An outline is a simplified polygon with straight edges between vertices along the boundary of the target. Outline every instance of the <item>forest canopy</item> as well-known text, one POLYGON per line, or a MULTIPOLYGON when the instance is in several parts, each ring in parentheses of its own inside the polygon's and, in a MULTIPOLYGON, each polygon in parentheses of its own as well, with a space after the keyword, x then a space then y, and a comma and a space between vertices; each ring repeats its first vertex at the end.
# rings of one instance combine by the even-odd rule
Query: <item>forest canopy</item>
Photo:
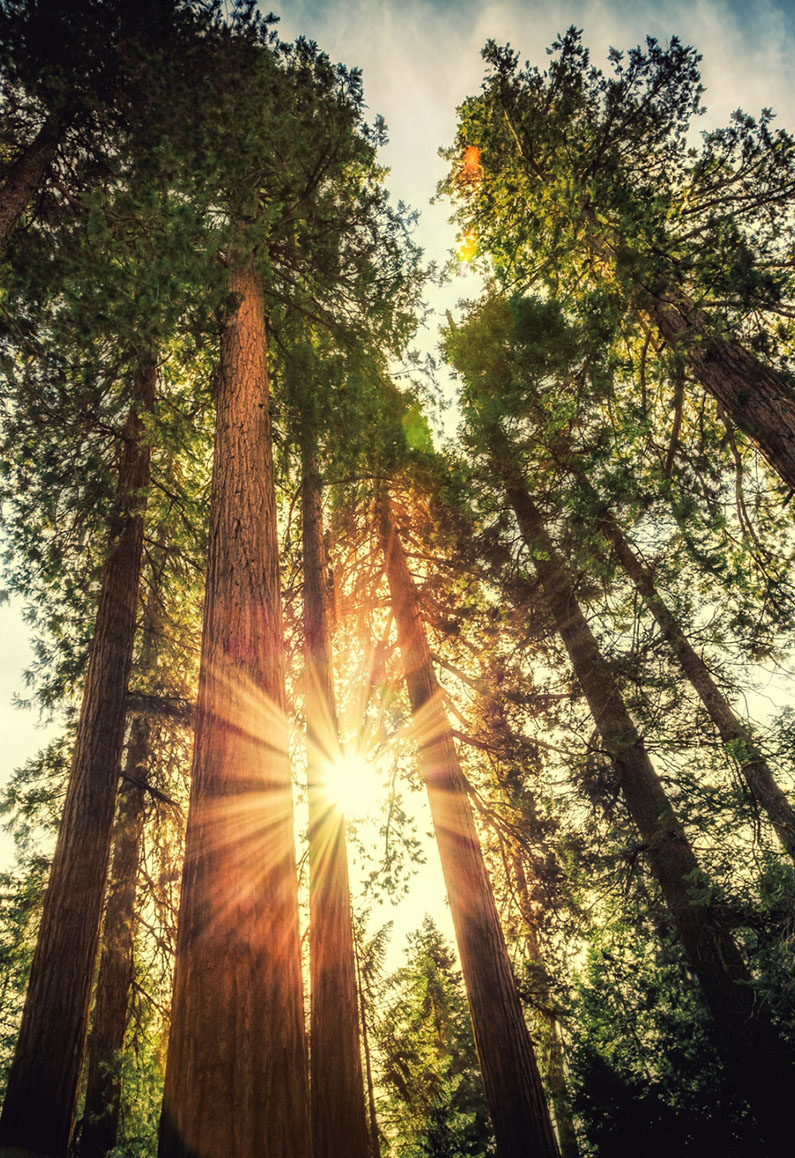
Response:
POLYGON ((795 1031, 792 978, 795 911, 795 717, 785 698, 792 677, 795 455, 794 138, 768 108, 704 131, 700 53, 674 36, 592 58, 581 30, 569 27, 535 63, 493 39, 483 47, 483 85, 460 105, 438 192, 459 239, 442 270, 418 246, 415 211, 390 196, 385 122, 366 107, 361 71, 335 62, 310 38, 287 40, 252 0, 0 0, 0 488, 4 585, 23 606, 36 643, 26 695, 62 732, 7 779, 0 804, 17 856, 0 878, 0 1158, 620 1158, 634 1154, 790 1158, 795 1031), (385 908, 414 891, 417 866, 430 857, 440 864, 451 935, 419 907, 399 965, 385 908), (431 303, 445 278, 471 295, 447 310, 432 357, 418 352, 431 303), (780 688, 764 710, 758 687, 780 688))

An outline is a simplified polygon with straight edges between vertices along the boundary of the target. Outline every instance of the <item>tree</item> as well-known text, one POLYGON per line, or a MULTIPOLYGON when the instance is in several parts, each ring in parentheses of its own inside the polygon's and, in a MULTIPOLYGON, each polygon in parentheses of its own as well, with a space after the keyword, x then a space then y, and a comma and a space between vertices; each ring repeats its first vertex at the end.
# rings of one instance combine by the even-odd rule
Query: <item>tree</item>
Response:
MULTIPOLYGON (((587 520, 614 552, 615 558, 654 618, 685 679, 690 683, 727 750, 733 755, 754 799, 768 816, 785 851, 795 856, 795 812, 777 781, 748 723, 740 719, 658 588, 651 566, 643 562, 621 527, 610 505, 588 476, 598 457, 605 457, 597 400, 604 388, 605 368, 599 364, 604 356, 599 346, 594 350, 588 336, 567 323, 556 304, 524 296, 509 301, 493 295, 480 302, 468 318, 465 328, 451 332, 448 345, 459 366, 472 374, 476 365, 489 364, 495 394, 497 380, 504 415, 521 425, 525 442, 534 444, 534 455, 569 480, 574 491, 565 498, 560 482, 555 502, 577 506, 578 516, 587 520)), ((613 494, 621 498, 621 473, 614 469, 606 481, 613 494)), ((637 476, 622 489, 636 492, 641 488, 637 476)), ((607 455, 618 449, 608 444, 607 455)))
POLYGON ((160 1155, 217 1154, 254 1155, 265 1142, 276 1154, 309 1156, 308 1094, 305 1065, 295 857, 282 664, 281 614, 262 288, 255 270, 238 265, 231 270, 230 289, 236 298, 222 331, 203 639, 191 788, 176 955, 174 993, 160 1141, 160 1155), (262 833, 267 832, 267 853, 261 854, 262 833))
POLYGON ((117 778, 124 736, 126 692, 132 658, 142 550, 143 524, 141 501, 149 481, 150 447, 145 437, 144 417, 153 405, 157 367, 151 362, 135 368, 130 407, 119 464, 117 510, 109 528, 109 539, 65 807, 49 881, 16 1051, 8 1082, 0 1126, 0 1145, 34 1153, 66 1153, 73 1126, 111 837, 117 778))
POLYGON ((340 751, 334 691, 320 481, 314 420, 308 399, 302 421, 302 528, 304 591, 304 633, 308 767, 310 888, 311 1084, 313 1147, 314 1158, 332 1158, 343 1151, 358 1158, 368 1158, 370 1148, 359 1040, 357 989, 344 817, 325 791, 325 771, 340 751))
POLYGON ((421 927, 410 936, 407 963, 384 982, 385 993, 377 1027, 377 1038, 381 1068, 381 1081, 387 1093, 387 1107, 382 1111, 390 1126, 398 1152, 406 1158, 438 1158, 452 1154, 482 1158, 494 1152, 494 1142, 489 1122, 463 986, 453 956, 431 918, 426 916, 421 927))
POLYGON ((483 93, 462 105, 453 168, 444 189, 459 201, 458 220, 495 259, 502 276, 525 287, 532 281, 600 320, 604 328, 654 326, 741 431, 753 439, 787 486, 795 486, 795 402, 791 377, 782 359, 776 330, 786 339, 792 264, 787 252, 792 230, 788 213, 795 171, 795 141, 783 130, 771 131, 769 110, 758 121, 738 112, 729 128, 706 134, 700 155, 686 147, 691 119, 702 110, 697 53, 674 38, 666 49, 652 39, 627 55, 611 49, 612 77, 591 66, 579 32, 573 28, 555 43, 548 71, 519 67, 517 54, 490 41, 483 53, 490 67, 483 93), (469 177, 459 161, 467 147, 478 147, 483 164, 469 177), (755 330, 747 328, 751 311, 762 320, 755 330))
POLYGON ((98 170, 106 174, 118 165, 123 140, 154 131, 152 118, 141 115, 148 104, 147 90, 166 60, 179 57, 177 46, 193 23, 189 14, 198 6, 172 1, 139 4, 123 0, 5 0, 0 9, 0 92, 6 117, 1 147, 6 161, 0 186, 0 250, 4 247, 14 225, 49 185, 50 199, 62 215, 73 216, 78 196, 98 170))
POLYGON ((700 984, 713 1019, 716 1040, 727 1068, 754 1110, 770 1154, 785 1153, 787 1130, 781 1116, 781 1092, 792 1068, 791 1060, 769 1017, 752 994, 748 969, 718 911, 712 906, 694 904, 692 890, 697 881, 707 883, 622 698, 619 687, 577 602, 573 580, 516 465, 516 452, 499 426, 487 421, 486 431, 491 467, 501 478, 543 591, 544 598, 565 647, 605 747, 614 764, 630 816, 639 829, 652 870, 668 906, 680 940, 700 984))
POLYGON ((418 596, 407 564, 388 495, 383 494, 378 503, 378 531, 384 552, 405 677, 419 742, 420 757, 458 943, 486 1096, 493 1122, 500 1158, 525 1152, 529 1138, 541 1153, 556 1158, 558 1152, 535 1059, 519 1000, 449 724, 444 711, 423 626, 418 596))

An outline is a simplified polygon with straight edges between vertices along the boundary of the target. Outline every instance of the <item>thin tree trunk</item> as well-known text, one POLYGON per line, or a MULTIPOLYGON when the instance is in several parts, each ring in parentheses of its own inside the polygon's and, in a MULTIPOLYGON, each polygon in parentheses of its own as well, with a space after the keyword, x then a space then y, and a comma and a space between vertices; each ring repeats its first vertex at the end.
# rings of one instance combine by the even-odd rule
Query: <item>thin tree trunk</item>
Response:
POLYGON ((716 1043, 732 1078, 756 1115, 770 1154, 782 1158, 791 1153, 791 1124, 784 1097, 793 1080, 792 1060, 768 1017, 767 1011, 752 989, 748 969, 714 904, 696 899, 695 890, 704 891, 707 883, 626 707, 609 664, 605 660, 577 602, 573 582, 546 529, 540 513, 516 469, 514 449, 503 433, 492 430, 492 466, 503 481, 523 538, 532 555, 545 600, 555 622, 606 749, 613 761, 627 808, 644 841, 647 859, 671 914, 675 930, 712 1015, 716 1043))
MULTIPOLYGON (((119 1058, 123 1045, 132 984, 136 889, 144 814, 144 787, 125 779, 120 789, 111 874, 103 928, 103 942, 89 1042, 85 1105, 79 1136, 78 1158, 102 1158, 116 1145, 121 1095, 119 1058)), ((142 782, 146 777, 149 758, 149 720, 144 716, 137 716, 132 726, 125 769, 126 776, 142 782)))
POLYGON ((344 818, 325 792, 325 767, 339 749, 327 606, 320 480, 317 467, 314 432, 309 418, 305 416, 302 432, 302 488, 306 705, 308 768, 310 907, 310 1083, 314 1158, 368 1158, 370 1151, 359 1038, 356 976, 344 818))
POLYGON ((543 1026, 546 1049, 544 1072, 546 1086, 549 1092, 561 1154, 561 1158, 579 1158, 579 1148, 575 1131, 568 1088, 566 1079, 563 1050, 558 1019, 555 1010, 546 966, 543 960, 529 900, 527 880, 518 850, 513 857, 513 873, 518 895, 519 907, 524 925, 528 959, 535 968, 534 977, 534 992, 537 996, 536 1013, 543 1026))
POLYGON ((734 755, 752 795, 768 816, 782 845, 795 862, 795 811, 755 743, 751 729, 736 716, 729 702, 715 682, 702 658, 698 655, 673 614, 657 591, 651 571, 637 557, 610 511, 582 472, 575 471, 576 480, 593 502, 598 525, 604 536, 614 547, 619 562, 652 613, 666 642, 670 645, 685 676, 691 684, 724 743, 736 745, 734 755))
POLYGON ((64 1157, 72 1134, 83 1054, 111 840, 118 773, 124 737, 126 694, 133 648, 143 540, 142 498, 149 481, 150 448, 143 440, 142 414, 152 407, 156 377, 156 368, 150 365, 140 370, 134 381, 133 400, 125 428, 119 476, 118 509, 111 523, 108 553, 102 575, 95 624, 64 812, 53 860, 15 1055, 10 1072, 0 1127, 0 1155, 64 1157))
POLYGON ((12 164, 0 190, 0 250, 4 244, 15 223, 41 187, 56 153, 62 130, 62 117, 50 113, 34 138, 12 164))
POLYGON ((236 267, 229 287, 239 300, 222 331, 204 619, 191 789, 177 939, 172 1020, 160 1130, 159 1158, 310 1158, 310 1141, 292 796, 287 740, 279 569, 262 287, 253 270, 236 267))
POLYGON ((370 1142, 370 1150, 371 1158, 381 1158, 380 1141, 376 1107, 367 1022, 365 992, 361 970, 359 954, 355 936, 354 939, 354 950, 356 965, 360 1016, 361 1022, 361 1037, 364 1055, 369 1120, 370 1142))
MULTIPOLYGON (((134 715, 130 730, 124 774, 120 788, 113 842, 113 851, 102 932, 102 945, 93 1012, 87 1046, 87 1071, 84 1109, 79 1132, 77 1158, 101 1158, 116 1145, 121 1099, 120 1055, 123 1048, 133 979, 133 959, 136 918, 136 897, 151 747, 151 718, 145 714, 134 715)), ((154 569, 154 589, 144 604, 142 645, 137 667, 140 673, 149 674, 155 665, 162 627, 157 607, 161 575, 154 569)))
POLYGON ((420 612, 418 596, 397 531, 388 495, 379 502, 379 525, 398 636, 420 754, 462 966, 486 1096, 494 1127, 499 1158, 518 1158, 532 1153, 540 1158, 557 1158, 559 1153, 533 1051, 521 1007, 450 727, 445 713, 420 612))

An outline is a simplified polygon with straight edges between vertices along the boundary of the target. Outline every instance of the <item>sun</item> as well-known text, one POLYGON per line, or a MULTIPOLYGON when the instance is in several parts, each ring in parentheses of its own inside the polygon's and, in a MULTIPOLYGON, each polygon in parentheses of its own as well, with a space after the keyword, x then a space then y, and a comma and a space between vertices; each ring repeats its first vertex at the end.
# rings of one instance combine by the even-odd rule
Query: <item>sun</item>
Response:
POLYGON ((376 808, 381 798, 382 786, 373 766, 360 752, 341 752, 339 756, 327 766, 325 775, 326 789, 329 799, 337 806, 347 819, 361 819, 370 815, 376 808))

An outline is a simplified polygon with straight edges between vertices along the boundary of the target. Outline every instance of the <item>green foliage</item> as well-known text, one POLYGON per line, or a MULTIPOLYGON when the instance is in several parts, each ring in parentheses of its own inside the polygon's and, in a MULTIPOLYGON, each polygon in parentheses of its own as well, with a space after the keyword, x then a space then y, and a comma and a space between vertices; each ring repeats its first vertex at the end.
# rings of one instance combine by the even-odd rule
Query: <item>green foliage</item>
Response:
POLYGON ((380 1057, 380 1080, 386 1092, 379 1105, 379 1117, 393 1153, 408 1158, 440 1158, 444 1155, 486 1156, 495 1152, 483 1094, 463 987, 453 956, 429 916, 419 930, 409 937, 408 963, 385 981, 382 1010, 375 1028, 380 1057))
POLYGON ((747 1154, 753 1133, 737 1107, 708 1038, 708 1018, 696 992, 686 980, 679 953, 669 939, 644 925, 644 936, 638 938, 638 925, 611 924, 593 935, 585 964, 577 979, 577 1014, 570 1062, 575 1093, 574 1107, 584 1126, 590 1154, 628 1156, 640 1150, 646 1155, 747 1154))

